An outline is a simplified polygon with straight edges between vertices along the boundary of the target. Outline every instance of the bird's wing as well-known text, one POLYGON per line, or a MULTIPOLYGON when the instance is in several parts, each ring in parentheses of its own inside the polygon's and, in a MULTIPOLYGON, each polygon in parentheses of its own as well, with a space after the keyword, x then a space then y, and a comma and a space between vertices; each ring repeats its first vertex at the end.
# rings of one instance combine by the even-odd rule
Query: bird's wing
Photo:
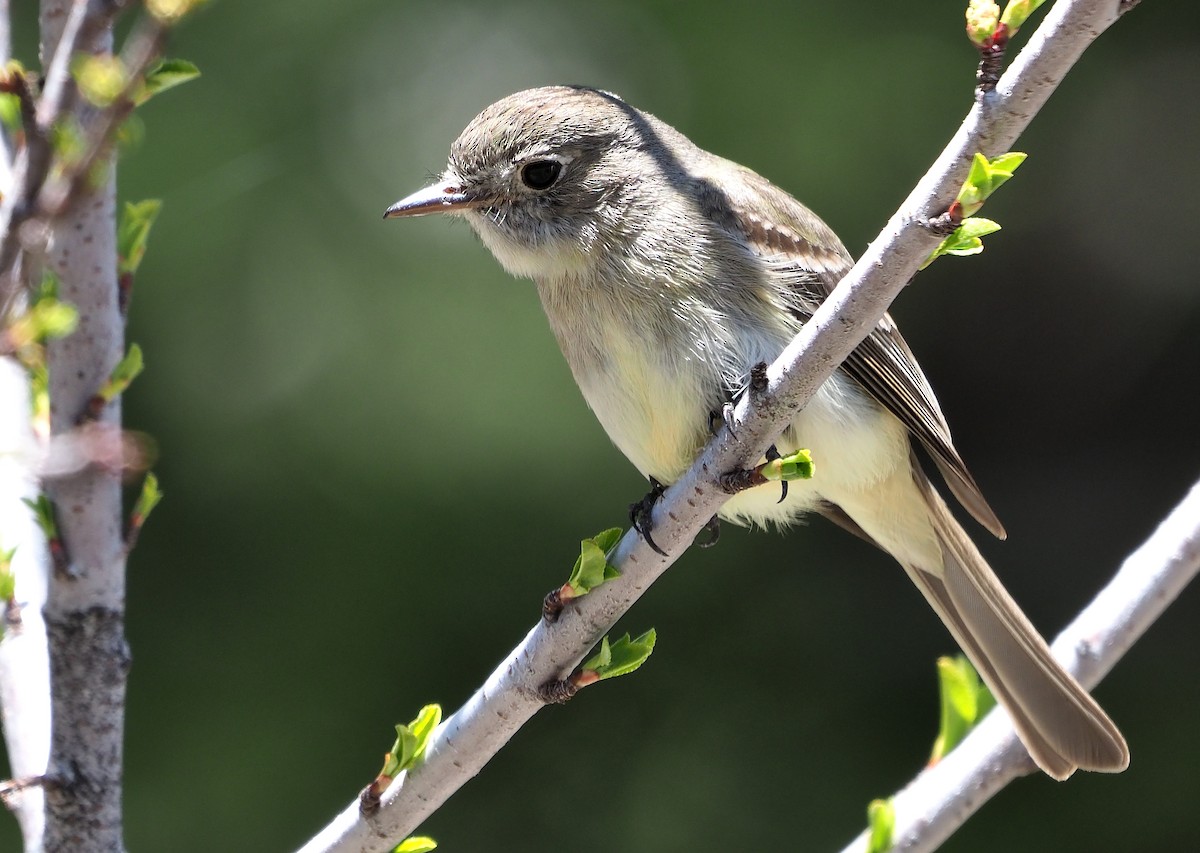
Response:
MULTIPOLYGON (((750 170, 725 161, 710 180, 701 167, 696 174, 702 211, 715 223, 731 233, 785 277, 796 296, 796 315, 805 322, 854 262, 834 232, 793 197, 750 170)), ((953 494, 978 522, 1001 539, 1007 534, 953 445, 949 427, 926 377, 890 315, 886 315, 843 364, 841 368, 901 421, 930 454, 953 494)))

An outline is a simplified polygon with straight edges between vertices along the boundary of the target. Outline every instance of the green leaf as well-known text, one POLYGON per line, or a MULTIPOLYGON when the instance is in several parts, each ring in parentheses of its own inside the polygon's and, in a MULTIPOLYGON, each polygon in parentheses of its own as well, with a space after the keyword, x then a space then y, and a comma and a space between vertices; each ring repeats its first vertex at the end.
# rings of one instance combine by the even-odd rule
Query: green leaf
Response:
POLYGON ((580 556, 575 563, 568 581, 568 585, 576 595, 586 594, 606 581, 619 576, 619 572, 607 562, 607 553, 619 540, 622 532, 621 528, 610 528, 590 539, 582 539, 580 556))
POLYGON ((964 220, 958 228, 943 240, 926 261, 922 264, 921 269, 928 267, 934 260, 944 255, 965 256, 977 254, 983 251, 982 237, 1000 230, 1001 226, 994 221, 977 217, 972 217, 964 220))
POLYGON ((34 512, 36 522, 47 540, 58 540, 58 534, 53 505, 47 496, 40 493, 35 499, 21 498, 22 502, 34 512))
POLYGON ((392 853, 426 853, 433 850, 437 847, 437 843, 431 838, 427 837, 418 837, 414 836, 406 839, 394 848, 392 853))
POLYGON ((163 59, 153 66, 146 73, 143 86, 135 98, 135 104, 139 106, 157 94, 195 79, 200 76, 201 72, 195 64, 183 59, 163 59))
POLYGON ((22 130, 22 121, 20 105, 20 101, 17 95, 10 92, 2 92, 0 96, 0 124, 10 132, 16 132, 22 130))
POLYGON ((397 739, 385 762, 382 774, 392 779, 401 772, 414 766, 422 759, 430 736, 440 722, 442 711, 440 705, 433 704, 423 707, 416 718, 407 725, 396 724, 397 739))
POLYGON ((1028 156, 1021 152, 1007 152, 990 161, 979 152, 974 155, 968 176, 956 199, 961 203, 964 216, 970 216, 977 212, 987 198, 1012 177, 1015 171, 1028 156))
POLYGON ((607 635, 602 639, 600 651, 581 666, 582 670, 595 672, 601 680, 631 673, 640 667, 652 653, 656 640, 656 633, 653 628, 637 638, 631 639, 628 633, 613 643, 609 643, 607 635))
POLYGON ((46 271, 39 287, 35 292, 32 305, 14 320, 5 331, 5 336, 12 348, 19 351, 31 345, 44 343, 47 339, 64 337, 75 330, 78 320, 78 313, 72 305, 59 301, 57 297, 58 280, 51 271, 46 271))
POLYGON ((624 531, 619 527, 616 527, 607 529, 592 537, 592 541, 602 550, 607 554, 620 540, 624 531))
POLYGON ((135 343, 130 346, 126 355, 114 368, 109 378, 97 392, 97 396, 108 402, 126 391, 131 383, 142 371, 144 367, 142 352, 139 345, 135 343))
POLYGON ((136 273, 145 253, 149 234, 161 210, 162 202, 157 199, 150 199, 137 202, 127 202, 124 206, 118 228, 118 274, 136 273))
POLYGON ((895 823, 895 808, 892 800, 876 799, 869 804, 867 811, 869 834, 867 853, 883 853, 893 847, 893 842, 895 823))
POLYGON ((156 475, 152 472, 148 472, 144 480, 142 489, 136 502, 134 510, 134 517, 138 526, 142 525, 163 497, 156 475))
POLYGON ((934 764, 955 748, 994 705, 995 701, 971 664, 963 655, 954 658, 944 657, 937 660, 941 708, 939 732, 934 744, 930 761, 934 764))
POLYGON ((807 449, 802 449, 793 453, 765 463, 760 469, 763 476, 770 481, 784 481, 802 479, 811 479, 815 471, 815 466, 811 456, 811 452, 807 449))
POLYGON ((1022 152, 1007 152, 1000 155, 991 161, 991 166, 994 171, 998 171, 1006 173, 1010 177, 1015 170, 1026 160, 1028 155, 1022 152))
POLYGON ((0 548, 0 601, 10 601, 15 596, 15 576, 12 570, 12 561, 17 549, 16 547, 6 550, 0 548))
POLYGON ((1045 0, 1012 0, 1007 5, 1001 18, 1001 22, 1010 30, 1010 35, 1017 31, 1037 8, 1042 4, 1045 0))

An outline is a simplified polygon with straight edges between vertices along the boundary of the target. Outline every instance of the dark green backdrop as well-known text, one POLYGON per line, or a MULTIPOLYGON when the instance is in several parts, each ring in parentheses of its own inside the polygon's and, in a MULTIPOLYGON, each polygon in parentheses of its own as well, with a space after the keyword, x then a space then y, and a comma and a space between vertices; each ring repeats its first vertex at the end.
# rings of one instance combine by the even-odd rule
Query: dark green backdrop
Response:
MULTIPOLYGON (((859 252, 929 165, 970 105, 975 61, 961 33, 960 3, 438 2, 262 0, 214 3, 180 32, 170 52, 199 63, 204 78, 147 106, 145 145, 120 165, 122 197, 166 201, 133 297, 131 337, 145 347, 147 370, 127 398, 127 423, 157 438, 165 495, 130 563, 129 632, 134 654, 128 722, 128 842, 135 851, 291 850, 326 822, 376 773, 392 727, 432 700, 454 710, 537 619, 541 596, 565 577, 581 537, 623 521, 624 507, 646 488, 586 411, 548 332, 531 286, 508 278, 464 225, 436 220, 382 222, 382 209, 441 169, 450 140, 487 103, 527 85, 575 81, 606 87, 803 197, 859 252)), ((1011 535, 982 545, 1033 621, 1053 635, 1199 475, 1200 298, 1194 274, 1200 69, 1192 4, 1146 2, 1097 42, 1018 145, 1031 159, 986 211, 1005 225, 980 259, 940 261, 900 298, 894 311, 939 392, 963 452, 1011 535)), ((953 645, 895 564, 822 521, 784 536, 730 530, 718 549, 687 554, 620 626, 659 629, 659 647, 646 669, 538 715, 495 760, 422 828, 448 851, 818 851, 840 847, 860 829, 868 800, 892 792, 923 764, 937 719, 933 660, 953 645)), ((1096 692, 1129 737, 1134 762, 1123 776, 1023 780, 1000 795, 947 846, 953 850, 1139 851, 1184 849, 1193 843, 1200 708, 1200 597, 1191 589, 1096 692)), ((15 828, 0 823, 0 849, 16 849, 15 828)))

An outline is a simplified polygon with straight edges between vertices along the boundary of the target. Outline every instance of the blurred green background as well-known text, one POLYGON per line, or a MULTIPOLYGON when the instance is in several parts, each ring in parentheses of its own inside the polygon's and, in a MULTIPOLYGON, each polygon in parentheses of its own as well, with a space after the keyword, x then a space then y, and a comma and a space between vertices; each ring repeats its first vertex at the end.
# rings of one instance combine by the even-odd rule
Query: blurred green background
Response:
MULTIPOLYGON (((213 3, 180 31, 168 52, 198 62, 205 76, 145 107, 146 140, 119 168, 122 198, 166 201, 134 294, 130 336, 144 347, 148 368, 126 399, 127 424, 157 438, 165 497, 130 562, 129 632, 134 654, 128 722, 127 843, 138 851, 292 850, 322 826, 375 774, 397 723, 431 700, 456 709, 537 619, 541 596, 564 579, 582 537, 617 523, 646 487, 587 412, 549 333, 531 285, 509 279, 462 222, 381 220, 382 209, 442 169, 450 141, 481 108, 516 89, 554 82, 598 84, 676 126, 704 147, 749 165, 804 199, 860 252, 942 148, 971 102, 975 59, 961 32, 961 3, 471 2, 262 0, 213 3)), ((1200 68, 1192 5, 1146 2, 1095 43, 1017 146, 1032 156, 986 211, 1005 225, 979 259, 940 261, 900 298, 893 311, 939 392, 962 452, 1011 533, 1008 542, 979 541, 1033 621, 1053 636, 1200 474, 1200 295, 1194 275, 1200 68)), ((891 793, 923 765, 938 720, 933 660, 953 644, 895 563, 818 520, 785 536, 728 529, 719 548, 689 553, 636 607, 619 629, 658 628, 660 645, 646 669, 539 714, 491 764, 421 827, 448 851, 756 851, 837 849, 861 829, 868 800, 891 793)), ((1130 739, 1134 763, 1121 777, 1031 778, 1009 787, 948 844, 946 850, 1168 851, 1192 846, 1200 746, 1200 597, 1190 589, 1096 692, 1130 739)), ((17 849, 15 827, 1 822, 0 849, 17 849)), ((35 57, 29 28, 17 54, 35 57)))

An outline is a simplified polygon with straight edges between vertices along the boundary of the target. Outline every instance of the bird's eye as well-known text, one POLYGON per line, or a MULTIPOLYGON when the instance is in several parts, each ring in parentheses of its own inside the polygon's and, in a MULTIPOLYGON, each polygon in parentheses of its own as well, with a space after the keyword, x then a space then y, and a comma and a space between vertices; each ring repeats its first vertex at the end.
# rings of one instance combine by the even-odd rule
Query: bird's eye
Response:
POLYGON ((521 168, 520 175, 522 182, 528 187, 535 190, 546 190, 558 179, 562 169, 562 164, 555 160, 537 160, 529 163, 521 168))

